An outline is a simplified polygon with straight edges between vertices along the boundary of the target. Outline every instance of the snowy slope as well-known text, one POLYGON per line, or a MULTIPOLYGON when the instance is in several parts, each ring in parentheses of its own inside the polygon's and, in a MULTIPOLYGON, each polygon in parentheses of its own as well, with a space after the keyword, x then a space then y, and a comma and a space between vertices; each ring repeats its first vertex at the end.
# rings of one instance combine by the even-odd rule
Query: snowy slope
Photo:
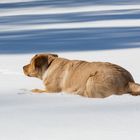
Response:
POLYGON ((140 134, 139 132, 140 128, 140 97, 134 97, 129 95, 117 96, 113 96, 103 99, 92 99, 75 96, 64 93, 54 94, 44 94, 36 95, 31 93, 29 89, 38 88, 43 88, 42 82, 40 80, 33 78, 29 78, 23 75, 22 66, 28 63, 30 59, 35 53, 46 52, 51 52, 59 54, 59 56, 71 59, 80 59, 90 61, 106 61, 118 64, 124 67, 130 71, 138 83, 140 83, 140 68, 139 63, 140 55, 140 44, 139 40, 140 36, 140 2, 137 0, 131 1, 125 0, 117 1, 113 0, 109 2, 107 0, 101 1, 80 0, 76 2, 72 0, 62 0, 58 1, 54 0, 1 0, 0 3, 0 140, 61 140, 65 139, 69 140, 86 139, 91 140, 95 139, 100 140, 133 140, 139 140, 140 134))

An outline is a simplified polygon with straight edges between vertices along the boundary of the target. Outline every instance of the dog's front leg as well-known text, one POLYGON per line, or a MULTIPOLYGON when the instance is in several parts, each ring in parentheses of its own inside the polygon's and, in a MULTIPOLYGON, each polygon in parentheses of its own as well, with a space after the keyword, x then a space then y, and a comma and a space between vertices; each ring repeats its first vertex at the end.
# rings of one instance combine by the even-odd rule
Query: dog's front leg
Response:
POLYGON ((37 89, 32 89, 31 92, 39 94, 38 93, 40 94, 41 93, 47 93, 49 91, 45 90, 37 89))

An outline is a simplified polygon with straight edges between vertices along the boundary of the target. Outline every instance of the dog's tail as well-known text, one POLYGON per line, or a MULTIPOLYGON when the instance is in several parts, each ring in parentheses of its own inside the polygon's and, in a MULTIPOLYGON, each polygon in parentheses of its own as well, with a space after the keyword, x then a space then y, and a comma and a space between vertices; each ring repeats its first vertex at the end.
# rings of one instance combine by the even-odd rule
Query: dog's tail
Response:
POLYGON ((130 94, 135 96, 140 95, 140 84, 138 84, 134 82, 129 82, 128 87, 129 92, 130 94))

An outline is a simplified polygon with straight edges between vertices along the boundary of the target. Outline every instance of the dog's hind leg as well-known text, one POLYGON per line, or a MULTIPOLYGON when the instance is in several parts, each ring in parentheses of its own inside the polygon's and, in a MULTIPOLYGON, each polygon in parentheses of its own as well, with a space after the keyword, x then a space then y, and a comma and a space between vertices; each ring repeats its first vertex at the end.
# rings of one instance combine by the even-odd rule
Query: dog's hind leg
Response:
POLYGON ((113 90, 112 92, 108 87, 105 87, 107 86, 96 82, 96 80, 94 76, 90 76, 92 77, 89 77, 88 81, 87 79, 86 88, 84 93, 84 97, 85 96, 93 98, 104 98, 109 96, 113 94, 113 90))

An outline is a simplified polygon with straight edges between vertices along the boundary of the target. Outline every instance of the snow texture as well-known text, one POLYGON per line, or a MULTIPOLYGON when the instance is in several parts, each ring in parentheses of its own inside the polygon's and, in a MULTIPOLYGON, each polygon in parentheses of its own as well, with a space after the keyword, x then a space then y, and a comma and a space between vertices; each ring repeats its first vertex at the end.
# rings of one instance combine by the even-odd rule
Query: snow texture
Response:
POLYGON ((76 1, 70 0, 0 0, 0 140, 79 140, 119 140, 139 140, 140 134, 140 96, 135 97, 128 95, 116 96, 114 95, 104 99, 100 99, 86 98, 65 93, 43 94, 39 94, 39 95, 31 93, 30 90, 34 88, 44 88, 42 82, 38 79, 25 77, 22 70, 23 66, 28 63, 32 56, 37 53, 46 52, 57 53, 60 57, 64 57, 70 59, 74 59, 90 61, 101 61, 114 63, 124 67, 131 72, 136 82, 140 84, 140 68, 139 64, 140 56, 140 0, 135 0, 131 1, 127 0, 109 0, 80 0, 76 1))

